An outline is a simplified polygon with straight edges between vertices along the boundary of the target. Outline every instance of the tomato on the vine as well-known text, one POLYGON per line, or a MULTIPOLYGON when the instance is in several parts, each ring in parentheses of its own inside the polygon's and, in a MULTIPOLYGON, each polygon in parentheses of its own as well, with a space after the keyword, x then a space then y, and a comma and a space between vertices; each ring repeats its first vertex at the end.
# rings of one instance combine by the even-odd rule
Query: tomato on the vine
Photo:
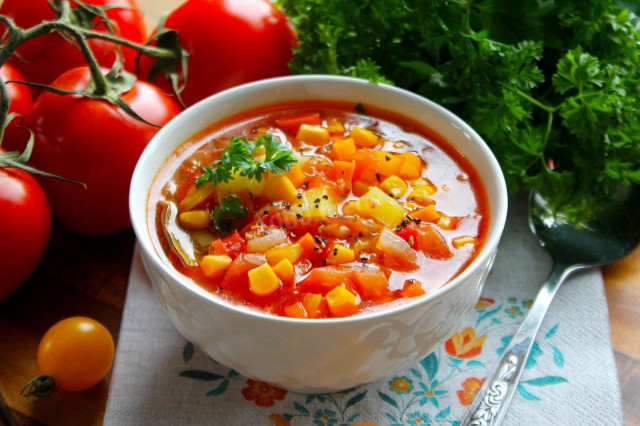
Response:
POLYGON ((51 217, 50 208, 44 192, 34 177, 30 174, 23 170, 11 167, 1 167, 0 173, 0 300, 4 299, 18 290, 33 272, 40 261, 48 244, 51 227, 51 217))
MULTIPOLYGON (((29 114, 32 109, 34 101, 31 91, 28 86, 17 83, 10 83, 5 85, 10 101, 10 106, 9 113, 14 113, 18 114, 24 118, 29 114)), ((5 150, 14 150, 21 142, 25 143, 28 138, 28 133, 26 130, 17 128, 16 125, 22 121, 16 117, 5 130, 2 141, 0 142, 5 150)), ((4 82, 9 81, 24 81, 23 75, 10 64, 6 63, 0 69, 0 77, 4 82)))
POLYGON ((56 387, 70 391, 80 391, 88 389, 94 386, 104 379, 112 365, 114 357, 114 344, 112 336, 104 325, 90 318, 84 317, 71 317, 60 321, 51 327, 42 338, 38 347, 37 358, 39 368, 42 374, 50 377, 54 380, 56 387))
MULTIPOLYGON (((284 14, 268 0, 188 0, 169 14, 163 28, 177 30, 182 48, 189 52, 186 85, 181 95, 186 104, 190 105, 212 94, 230 87, 256 80, 290 74, 288 63, 292 57, 292 48, 296 41, 296 36, 293 27, 284 14)), ((139 75, 146 78, 150 69, 152 60, 144 56, 141 60, 139 75)), ((165 76, 160 72, 153 81, 168 91, 173 90, 165 76)))
MULTIPOLYGON (((76 67, 86 65, 86 61, 78 48, 57 33, 35 38, 21 45, 17 51, 18 56, 12 58, 11 62, 24 76, 30 82, 48 84, 63 72, 76 67)), ((106 11, 106 16, 111 20, 114 33, 121 37, 137 43, 144 43, 147 34, 142 11, 135 0, 83 0, 84 3, 97 6, 115 6, 106 11)), ((49 4, 49 0, 5 0, 0 7, 0 14, 9 17, 21 28, 29 28, 56 17, 55 13, 49 4)), ((97 39, 90 39, 89 44, 101 66, 111 67, 115 59, 117 48, 113 43, 97 39)), ((136 50, 121 46, 125 68, 132 71, 135 67, 136 50)), ((102 32, 108 32, 107 26, 96 18, 92 30, 102 32)), ((78 3, 71 1, 71 6, 76 7, 78 3)))
MULTIPOLYGON (((111 103, 78 95, 60 95, 45 91, 37 100, 25 125, 34 132, 35 142, 30 164, 39 169, 62 177, 84 183, 86 188, 55 179, 42 179, 41 183, 49 199, 54 217, 66 227, 79 234, 91 236, 108 235, 128 228, 130 224, 128 205, 128 196, 130 181, 136 162, 149 141, 160 129, 135 119, 111 103)), ((121 95, 124 102, 149 123, 162 126, 179 113, 180 109, 176 102, 153 85, 137 80, 130 90, 121 95)), ((53 82, 51 86, 68 91, 88 89, 90 74, 88 67, 81 67, 66 72, 53 82)))

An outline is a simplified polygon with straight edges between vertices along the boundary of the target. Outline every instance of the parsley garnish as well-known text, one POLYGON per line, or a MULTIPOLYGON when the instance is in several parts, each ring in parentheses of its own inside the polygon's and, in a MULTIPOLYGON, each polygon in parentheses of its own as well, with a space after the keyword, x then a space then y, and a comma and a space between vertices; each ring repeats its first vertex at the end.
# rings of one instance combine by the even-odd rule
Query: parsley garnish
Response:
POLYGON ((227 235, 237 228, 237 225, 240 220, 247 216, 248 210, 241 202, 241 200, 235 195, 231 194, 222 199, 219 206, 216 206, 212 212, 211 216, 215 227, 221 235, 227 235))
POLYGON ((289 170, 297 161, 289 148, 270 132, 265 135, 260 135, 254 143, 246 138, 232 137, 228 145, 223 151, 219 159, 202 168, 204 172, 195 182, 196 186, 211 182, 218 184, 222 182, 227 182, 233 179, 234 173, 261 181, 264 174, 268 171, 278 174, 289 170), (265 147, 265 160, 253 157, 260 147, 265 147))
POLYGON ((319 73, 357 76, 375 81, 389 81, 438 102, 458 114, 483 136, 500 162, 511 192, 535 188, 559 205, 573 203, 585 212, 601 204, 622 185, 640 184, 640 35, 637 2, 614 0, 455 0, 363 0, 355 3, 338 0, 277 0, 295 25, 298 33, 298 43, 290 66, 294 73, 319 73))

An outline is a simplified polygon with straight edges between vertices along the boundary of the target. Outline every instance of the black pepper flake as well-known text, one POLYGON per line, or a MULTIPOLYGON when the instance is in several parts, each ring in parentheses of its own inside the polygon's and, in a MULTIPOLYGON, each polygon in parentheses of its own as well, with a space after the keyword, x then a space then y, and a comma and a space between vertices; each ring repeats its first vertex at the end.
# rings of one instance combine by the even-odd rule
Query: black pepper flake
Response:
POLYGON ((375 175, 377 180, 380 182, 381 182, 381 175, 380 173, 376 173, 376 175, 375 175))
POLYGON ((297 219, 302 219, 303 215, 299 213, 297 213, 296 216, 297 219))
POLYGON ((333 251, 333 255, 336 256, 337 256, 338 252, 338 248, 334 248, 333 251))
POLYGON ((328 263, 329 262, 325 259, 323 259, 322 262, 323 265, 327 265, 328 263))
POLYGON ((418 218, 412 218, 412 221, 416 224, 420 224, 422 220, 418 218))
POLYGON ((290 204, 286 203, 285 205, 285 209, 288 210, 290 210, 292 206, 290 204))
POLYGON ((309 182, 304 182, 302 185, 304 189, 308 188, 309 184, 309 182))
POLYGON ((268 214, 268 210, 264 210, 263 213, 263 215, 267 215, 268 214))
POLYGON ((369 258, 365 257, 361 257, 360 259, 362 263, 365 263, 369 261, 369 258))
POLYGON ((326 200, 329 198, 328 195, 326 195, 326 194, 321 197, 326 200))
POLYGON ((396 233, 397 232, 402 230, 402 227, 398 225, 395 229, 396 233))
POLYGON ((302 199, 303 197, 304 196, 300 193, 297 193, 297 197, 298 199, 302 199))
POLYGON ((387 155, 385 155, 385 159, 386 161, 390 161, 391 159, 392 158, 387 155))
POLYGON ((313 250, 316 251, 320 251, 321 249, 321 248, 316 246, 313 250))
POLYGON ((319 208, 319 204, 315 204, 314 206, 317 210, 319 208))
POLYGON ((250 199, 253 199, 253 193, 251 192, 249 192, 249 195, 250 199))
POLYGON ((271 201, 270 204, 271 206, 275 206, 275 202, 273 201, 271 201))
POLYGON ((302 208, 303 206, 303 204, 298 204, 298 207, 302 208))
POLYGON ((401 223, 401 226, 406 227, 409 223, 410 222, 406 219, 403 219, 401 223))
POLYGON ((413 284, 414 282, 415 284, 416 280, 412 278, 413 279, 409 279, 408 282, 413 284))
POLYGON ((317 204, 321 201, 320 198, 316 198, 314 201, 315 204, 317 204))
POLYGON ((321 244, 323 242, 321 238, 317 236, 315 236, 313 237, 316 242, 316 243, 321 244))
POLYGON ((341 216, 337 219, 341 222, 343 222, 347 219, 343 216, 341 216))

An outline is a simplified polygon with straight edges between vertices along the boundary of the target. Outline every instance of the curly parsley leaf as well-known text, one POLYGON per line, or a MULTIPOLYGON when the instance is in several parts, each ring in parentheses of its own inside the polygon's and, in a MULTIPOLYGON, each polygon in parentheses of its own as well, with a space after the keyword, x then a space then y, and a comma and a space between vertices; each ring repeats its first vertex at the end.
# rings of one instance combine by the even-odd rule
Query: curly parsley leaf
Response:
POLYGON ((259 182, 267 171, 277 174, 289 171, 297 161, 289 147, 281 142, 278 137, 267 131, 267 134, 259 136, 255 142, 250 141, 246 138, 232 137, 228 145, 223 151, 220 157, 209 165, 202 167, 204 173, 195 180, 195 185, 199 186, 205 183, 212 182, 216 184, 232 180, 235 174, 252 178, 259 182), (263 146, 265 152, 263 160, 257 153, 263 146))
POLYGON ((211 216, 215 227, 221 235, 228 235, 235 229, 238 222, 247 216, 248 210, 241 202, 240 198, 232 194, 223 198, 219 206, 216 206, 212 212, 211 216))

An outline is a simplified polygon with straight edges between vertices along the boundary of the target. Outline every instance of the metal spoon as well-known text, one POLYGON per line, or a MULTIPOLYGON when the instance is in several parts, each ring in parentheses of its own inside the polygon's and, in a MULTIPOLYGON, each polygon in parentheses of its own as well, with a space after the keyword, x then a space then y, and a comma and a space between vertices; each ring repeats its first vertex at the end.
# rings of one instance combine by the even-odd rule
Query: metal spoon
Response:
POLYGON ((624 257, 635 249, 640 242, 640 187, 633 186, 620 190, 607 204, 584 220, 577 222, 571 220, 571 213, 565 208, 553 211, 547 201, 537 192, 532 192, 529 201, 529 224, 532 231, 552 257, 553 267, 548 278, 539 291, 527 316, 498 361, 463 418, 460 425, 500 425, 518 384, 523 369, 541 324, 554 296, 562 283, 573 272, 580 269, 608 264, 624 257))

